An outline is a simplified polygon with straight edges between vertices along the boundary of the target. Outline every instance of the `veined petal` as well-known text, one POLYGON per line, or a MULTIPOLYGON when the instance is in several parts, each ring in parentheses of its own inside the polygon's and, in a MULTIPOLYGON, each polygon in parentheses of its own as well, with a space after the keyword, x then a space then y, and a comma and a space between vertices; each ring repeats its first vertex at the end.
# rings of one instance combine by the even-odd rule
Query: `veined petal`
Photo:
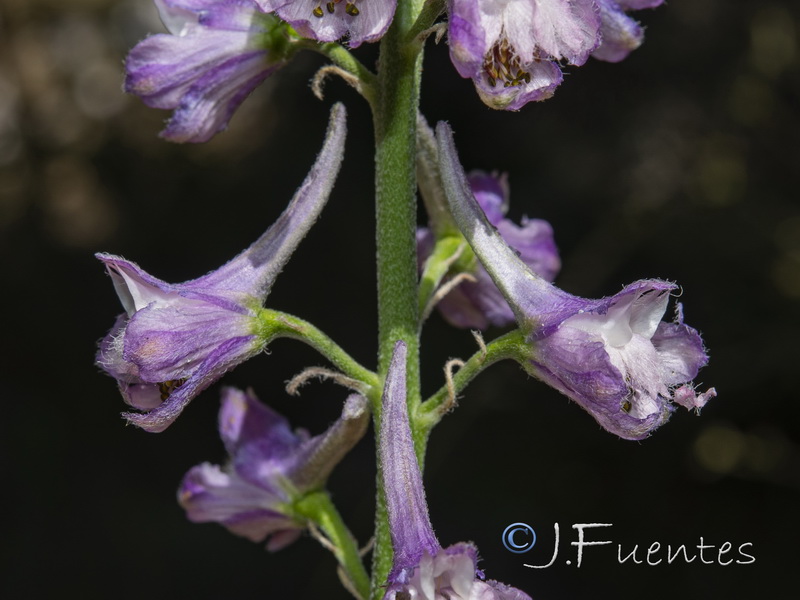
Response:
POLYGON ((239 55, 262 51, 252 44, 247 33, 208 29, 204 29, 202 34, 186 36, 159 34, 148 37, 131 50, 126 61, 125 91, 137 95, 149 106, 154 108, 171 109, 180 105, 183 96, 205 74, 239 55))
POLYGON ((186 142, 203 142, 225 129, 235 109, 258 84, 286 62, 291 54, 284 25, 274 16, 261 13, 251 0, 162 0, 157 3, 163 20, 171 33, 151 36, 140 43, 132 50, 126 61, 125 90, 141 97, 148 106, 165 109, 177 109, 162 136, 173 141, 186 142))
POLYGON ((472 0, 449 0, 448 41, 451 59, 454 65, 462 77, 469 78, 479 72, 483 64, 485 56, 491 47, 494 36, 489 39, 482 23, 481 14, 479 10, 480 4, 472 0))
POLYGON ((138 366, 138 375, 145 381, 153 382, 188 378, 214 349, 230 339, 249 340, 254 353, 260 349, 255 333, 256 323, 254 317, 243 315, 208 304, 196 301, 184 301, 178 306, 159 306, 155 303, 135 313, 129 320, 125 334, 123 359, 138 366))
POLYGON ((263 541, 268 535, 287 529, 300 529, 304 526, 274 508, 281 499, 274 497, 268 492, 247 482, 234 472, 225 472, 215 465, 203 463, 190 470, 184 478, 178 492, 179 503, 186 510, 188 519, 194 522, 219 522, 235 533, 256 542, 263 541))
POLYGON ((282 65, 270 64, 265 51, 256 51, 248 54, 240 53, 215 68, 207 68, 204 74, 195 80, 191 86, 182 96, 180 101, 166 127, 160 134, 163 138, 177 142, 205 142, 226 128, 234 112, 252 91, 265 79, 282 65))

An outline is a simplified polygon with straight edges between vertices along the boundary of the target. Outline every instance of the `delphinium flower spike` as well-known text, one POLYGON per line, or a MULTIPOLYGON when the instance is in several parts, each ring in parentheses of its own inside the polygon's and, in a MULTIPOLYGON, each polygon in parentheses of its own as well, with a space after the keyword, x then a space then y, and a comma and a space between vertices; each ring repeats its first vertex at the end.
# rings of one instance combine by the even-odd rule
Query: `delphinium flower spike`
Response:
POLYGON ((233 113, 247 96, 265 79, 288 61, 294 50, 289 40, 286 26, 277 17, 260 12, 253 0, 154 0, 163 21, 170 33, 150 36, 133 48, 126 61, 125 90, 140 97, 149 107, 175 110, 165 129, 161 133, 162 137, 174 142, 204 142, 226 128, 233 113))
POLYGON ((325 42, 331 42, 347 36, 349 46, 354 48, 365 42, 374 42, 382 37, 391 23, 396 7, 396 0, 254 0, 266 12, 275 12, 299 32, 302 36, 325 42))
POLYGON ((370 420, 367 400, 361 395, 351 395, 344 404, 342 415, 322 434, 311 438, 305 430, 292 431, 286 419, 259 401, 250 389, 246 392, 233 388, 223 388, 218 430, 231 460, 223 467, 206 463, 195 466, 185 475, 178 492, 178 500, 192 522, 218 522, 234 533, 259 543, 269 536, 268 549, 277 550, 294 541, 307 524, 291 509, 291 503, 309 492, 323 488, 331 472, 344 456, 363 436, 370 420))
POLYGON ((262 351, 269 340, 269 333, 263 331, 257 315, 276 278, 323 208, 331 191, 342 160, 346 130, 344 106, 338 104, 333 107, 324 145, 312 169, 288 206, 275 223, 253 244, 225 265, 199 278, 178 284, 167 283, 150 275, 134 263, 111 254, 96 254, 106 266, 125 311, 101 343, 97 358, 98 365, 116 378, 125 401, 145 413, 124 413, 128 421, 148 431, 157 432, 168 427, 195 396, 236 365, 262 351))
POLYGON ((661 322, 675 284, 658 280, 641 280, 629 285, 613 296, 597 300, 579 298, 560 290, 529 269, 487 220, 475 199, 457 156, 451 129, 441 122, 437 128, 441 171, 446 195, 456 222, 478 257, 509 303, 530 347, 530 355, 523 365, 529 372, 577 402, 606 429, 626 439, 642 439, 669 418, 673 401, 689 408, 700 408, 717 392, 712 388, 701 394, 696 393, 691 382, 708 359, 698 332, 684 324, 680 304, 674 322, 661 322))
POLYGON ((434 533, 430 522, 420 470, 414 449, 406 401, 406 345, 399 340, 395 346, 383 391, 379 450, 394 557, 384 600, 399 600, 411 598, 423 600, 438 600, 445 597, 451 600, 530 600, 529 596, 517 589, 492 580, 483 581, 483 573, 477 568, 478 552, 474 544, 461 542, 442 549, 434 533))
MULTIPOLYGON (((505 217, 508 208, 509 190, 506 176, 474 171, 468 175, 470 188, 489 221, 529 267, 548 281, 553 281, 560 268, 560 260, 553 236, 553 229, 547 221, 523 217, 521 227, 505 217)), ((475 280, 462 282, 439 301, 437 307, 442 316, 450 323, 457 327, 483 330, 491 326, 504 326, 514 322, 514 314, 488 273, 477 261, 473 261, 473 268, 468 272, 475 280)), ((418 257, 421 264, 429 256, 436 241, 434 228, 418 228, 417 233, 418 257)))

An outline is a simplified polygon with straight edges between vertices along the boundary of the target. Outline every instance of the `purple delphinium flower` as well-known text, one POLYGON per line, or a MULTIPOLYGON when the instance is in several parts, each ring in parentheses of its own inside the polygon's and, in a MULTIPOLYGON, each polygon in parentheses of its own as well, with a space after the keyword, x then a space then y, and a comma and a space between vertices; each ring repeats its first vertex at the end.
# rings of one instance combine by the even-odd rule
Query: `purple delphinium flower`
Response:
POLYGON ((455 221, 480 260, 508 301, 530 346, 529 360, 523 365, 528 371, 574 400, 590 413, 604 428, 625 439, 641 439, 668 419, 674 401, 688 408, 698 408, 717 393, 712 389, 698 395, 690 383, 708 359, 698 332, 685 325, 679 308, 674 323, 662 322, 671 292, 678 287, 674 284, 657 280, 643 280, 629 285, 613 296, 597 300, 578 298, 557 288, 529 269, 487 221, 471 192, 468 181, 459 163, 450 128, 441 122, 437 128, 441 172, 445 190, 455 221))
POLYGON ((291 51, 283 24, 274 16, 261 13, 253 0, 154 0, 163 21, 170 33, 150 36, 133 48, 126 61, 125 90, 140 97, 149 107, 175 110, 161 136, 174 142, 204 142, 226 128, 233 113, 241 103, 262 81, 285 63, 291 51))
POLYGON ((96 363, 117 379, 123 398, 133 407, 146 412, 124 414, 128 421, 152 432, 161 431, 174 421, 190 400, 233 367, 263 350, 269 339, 257 315, 275 279, 326 203, 342 160, 346 129, 344 106, 335 104, 324 145, 308 176, 286 209, 272 226, 251 246, 225 265, 199 278, 178 284, 167 283, 148 274, 134 263, 110 254, 96 255, 106 266, 125 310, 100 345, 96 363))
POLYGON ((481 99, 492 108, 516 111, 529 102, 544 100, 552 96, 563 78, 559 63, 564 62, 578 66, 583 64, 590 55, 605 61, 618 62, 642 43, 643 31, 638 23, 626 15, 625 11, 658 6, 662 0, 449 0, 448 32, 451 60, 462 77, 471 78, 481 99))
MULTIPOLYGON (((504 217, 508 209, 509 190, 506 176, 475 171, 469 174, 468 179, 472 192, 489 221, 529 267, 548 281, 553 281, 560 268, 560 260, 550 224, 544 220, 523 218, 521 227, 504 217)), ((477 281, 464 281, 445 296, 436 306, 447 321, 456 327, 486 330, 490 325, 503 326, 515 321, 513 312, 485 269, 477 262, 471 274, 477 281)), ((429 256, 435 243, 435 234, 428 228, 421 228, 417 230, 418 257, 421 264, 429 256)))
POLYGON ((223 467, 206 463, 195 466, 185 475, 178 492, 178 500, 192 522, 218 522, 237 535, 259 542, 269 536, 268 550, 279 550, 296 539, 306 524, 291 511, 291 503, 306 493, 322 488, 334 467, 365 433, 369 420, 366 398, 352 394, 345 403, 341 417, 324 433, 311 438, 305 430, 292 431, 287 420, 259 401, 250 389, 246 392, 233 388, 223 388, 218 429, 231 461, 223 467))
POLYGON ((601 20, 600 32, 602 40, 600 44, 592 53, 592 57, 609 62, 618 62, 627 57, 630 52, 640 46, 644 37, 644 30, 639 23, 625 14, 626 11, 653 8, 662 4, 664 0, 596 0, 600 12, 601 20))
POLYGON ((435 535, 430 522, 421 475, 414 448, 406 401, 406 345, 399 340, 395 346, 383 391, 379 448, 382 474, 390 531, 394 553, 393 563, 384 600, 400 600, 405 598, 465 600, 530 600, 529 596, 517 589, 492 580, 484 581, 482 571, 477 568, 478 556, 477 548, 471 543, 458 543, 442 549, 435 535))
POLYGON ((396 0, 254 0, 266 12, 275 12, 299 32, 302 36, 329 43, 348 35, 348 45, 354 48, 365 42, 374 42, 382 37, 391 23, 396 7, 396 0))
POLYGON ((517 110, 529 102, 550 98, 562 80, 562 74, 557 62, 562 60, 574 65, 582 65, 599 43, 600 18, 594 0, 449 0, 449 27, 448 34, 451 59, 459 73, 466 78, 472 78, 479 96, 489 106, 496 109, 517 110))

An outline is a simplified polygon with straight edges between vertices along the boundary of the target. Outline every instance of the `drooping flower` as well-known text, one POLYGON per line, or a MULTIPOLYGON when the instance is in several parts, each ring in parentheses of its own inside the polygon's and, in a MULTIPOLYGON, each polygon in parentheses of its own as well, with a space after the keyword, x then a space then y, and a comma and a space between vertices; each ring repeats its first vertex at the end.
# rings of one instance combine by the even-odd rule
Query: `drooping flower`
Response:
POLYGON ((192 522, 218 522, 234 533, 259 543, 269 536, 268 549, 279 550, 298 538, 306 523, 291 510, 291 503, 305 494, 323 488, 332 470, 365 433, 369 420, 366 398, 353 394, 345 402, 341 417, 322 434, 311 438, 305 430, 292 431, 287 420, 259 401, 250 389, 246 392, 233 388, 223 388, 218 430, 231 460, 223 468, 206 462, 195 466, 185 475, 178 492, 178 500, 192 522))
MULTIPOLYGON (((550 224, 544 220, 523 218, 521 227, 504 217, 508 209, 509 190, 506 176, 474 171, 467 176, 471 190, 490 223, 497 229, 503 238, 529 267, 548 281, 553 281, 560 268, 560 260, 550 224)), ((462 282, 439 301, 437 307, 444 318, 457 328, 486 329, 491 325, 502 326, 514 322, 514 314, 488 273, 478 262, 470 274, 477 280, 462 282)), ((421 263, 431 254, 436 236, 430 228, 420 228, 417 232, 418 256, 421 263)))
POLYGON ((199 278, 178 284, 171 284, 151 276, 134 263, 110 254, 96 255, 106 266, 125 310, 100 345, 96 363, 116 378, 125 402, 145 413, 124 413, 128 421, 152 432, 162 431, 174 421, 190 400, 233 367, 263 350, 270 337, 263 330, 257 315, 275 279, 326 203, 341 164, 346 130, 344 106, 337 105, 333 108, 325 143, 312 169, 288 206, 275 223, 251 246, 222 267, 199 278))
POLYGON ((451 59, 462 77, 472 78, 479 96, 489 107, 515 111, 527 103, 549 98, 561 82, 562 74, 557 62, 563 60, 575 65, 582 65, 599 43, 600 18, 593 0, 450 0, 448 33, 451 59))
POLYGON ((618 62, 627 57, 629 53, 640 46, 644 37, 644 30, 638 22, 626 15, 626 11, 653 8, 662 4, 664 0, 596 0, 600 12, 601 20, 600 32, 602 42, 592 53, 592 57, 609 62, 618 62))
POLYGON ((675 284, 657 280, 643 280, 629 285, 613 296, 597 300, 578 298, 557 288, 529 269, 488 222, 473 196, 457 156, 451 129, 441 122, 437 129, 444 187, 455 221, 490 275, 509 303, 530 346, 530 354, 524 366, 529 372, 571 398, 589 412, 604 428, 625 439, 641 439, 668 419, 674 402, 690 408, 698 408, 717 393, 712 388, 698 396, 691 382, 708 359, 698 332, 684 324, 680 306, 674 322, 661 322, 675 284))
POLYGON ((544 100, 552 96, 563 78, 560 62, 580 66, 592 55, 603 60, 618 62, 641 43, 642 29, 637 23, 625 15, 625 10, 657 6, 662 0, 475 0, 449 0, 449 17, 448 32, 451 60, 462 77, 471 78, 481 99, 494 109, 517 110, 529 102, 544 100))
POLYGON ((348 45, 354 48, 365 42, 374 42, 382 37, 390 25, 396 8, 396 0, 254 0, 266 12, 275 12, 303 36, 324 42, 330 42, 348 36, 348 45))
POLYGON ((287 62, 294 50, 289 42, 285 25, 275 16, 262 13, 252 0, 154 0, 163 21, 170 33, 150 36, 133 48, 126 61, 125 90, 140 97, 149 107, 175 110, 161 136, 174 142, 204 142, 226 128, 234 112, 245 98, 266 78, 287 62))
POLYGON ((414 449, 406 401, 406 345, 399 340, 395 346, 383 392, 379 450, 390 530, 394 553, 393 566, 389 575, 384 600, 399 600, 411 598, 425 600, 530 600, 529 596, 517 589, 492 580, 484 580, 483 572, 477 568, 477 548, 471 543, 458 543, 443 549, 434 533, 430 522, 420 470, 414 449))

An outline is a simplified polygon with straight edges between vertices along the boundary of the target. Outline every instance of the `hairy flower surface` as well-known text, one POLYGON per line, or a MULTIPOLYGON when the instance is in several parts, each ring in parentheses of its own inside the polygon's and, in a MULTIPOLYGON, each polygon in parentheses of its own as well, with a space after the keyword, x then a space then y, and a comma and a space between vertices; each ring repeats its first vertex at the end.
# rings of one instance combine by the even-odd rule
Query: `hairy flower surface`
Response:
POLYGON ((458 543, 442 549, 434 533, 430 522, 421 475, 414 448, 406 404, 406 345, 399 340, 395 346, 383 393, 379 450, 394 557, 384 600, 406 600, 411 598, 421 600, 530 600, 529 596, 517 589, 492 580, 483 581, 483 572, 477 568, 478 556, 476 547, 470 543, 458 543))
MULTIPOLYGON (((498 231, 506 242, 519 253, 520 258, 534 271, 551 282, 560 270, 560 260, 550 224, 544 220, 523 218, 521 227, 504 217, 508 207, 509 191, 506 177, 476 171, 469 174, 468 179, 472 192, 489 221, 498 231)), ((486 271, 478 262, 471 273, 476 282, 464 281, 447 294, 437 305, 439 311, 448 322, 457 327, 475 329, 487 329, 490 325, 503 326, 514 322, 514 314, 503 296, 486 271)), ((430 228, 421 228, 417 230, 418 257, 421 263, 429 256, 435 243, 435 235, 430 228)))
POLYGON ((161 431, 174 421, 190 400, 233 367, 263 350, 268 340, 260 329, 257 313, 269 293, 275 279, 326 203, 341 164, 346 130, 344 106, 336 104, 331 113, 331 120, 324 145, 311 171, 287 208, 273 225, 251 246, 222 267, 199 278, 178 284, 167 283, 148 274, 134 263, 110 254, 96 255, 106 266, 125 311, 100 345, 96 363, 116 378, 126 403, 146 413, 125 413, 127 420, 151 432, 161 431))
POLYGON ((643 280, 629 285, 613 296, 597 300, 578 298, 557 288, 529 269, 489 223, 474 198, 456 153, 451 129, 441 122, 437 128, 443 182, 455 221, 513 310, 518 324, 530 345, 530 357, 524 366, 528 371, 577 402, 606 429, 626 439, 641 439, 668 419, 674 402, 690 408, 698 408, 717 393, 712 389, 697 395, 691 382, 708 359, 698 332, 684 324, 680 306, 674 322, 661 322, 675 284, 657 280, 643 280))
POLYGON ((480 97, 489 106, 496 109, 517 110, 529 102, 544 100, 552 96, 564 77, 559 64, 583 65, 590 55, 612 62, 621 60, 641 43, 643 35, 640 25, 625 14, 626 10, 657 6, 662 0, 524 0, 449 0, 448 34, 451 60, 462 77, 471 78, 480 97))
POLYGON ((349 47, 356 47, 365 42, 374 42, 382 37, 391 23, 396 7, 396 0, 254 0, 266 12, 275 12, 303 36, 324 42, 331 42, 347 36, 349 47))
POLYGON ((268 549, 277 550, 294 541, 306 524, 296 518, 291 509, 292 501, 311 491, 321 489, 335 466, 365 433, 369 420, 366 398, 352 394, 345 403, 341 417, 320 435, 311 438, 305 430, 292 431, 287 420, 259 401, 250 389, 246 392, 233 388, 223 388, 218 430, 231 460, 223 468, 206 462, 196 466, 185 475, 178 492, 178 500, 192 522, 218 522, 234 533, 256 542, 262 541, 269 536, 268 549))
POLYGON ((133 48, 126 61, 125 90, 140 97, 150 107, 175 110, 161 136, 174 142, 204 142, 226 128, 234 112, 242 102, 261 82, 284 64, 290 52, 284 25, 274 16, 262 13, 252 0, 155 0, 163 22, 170 33, 150 36, 133 48))

